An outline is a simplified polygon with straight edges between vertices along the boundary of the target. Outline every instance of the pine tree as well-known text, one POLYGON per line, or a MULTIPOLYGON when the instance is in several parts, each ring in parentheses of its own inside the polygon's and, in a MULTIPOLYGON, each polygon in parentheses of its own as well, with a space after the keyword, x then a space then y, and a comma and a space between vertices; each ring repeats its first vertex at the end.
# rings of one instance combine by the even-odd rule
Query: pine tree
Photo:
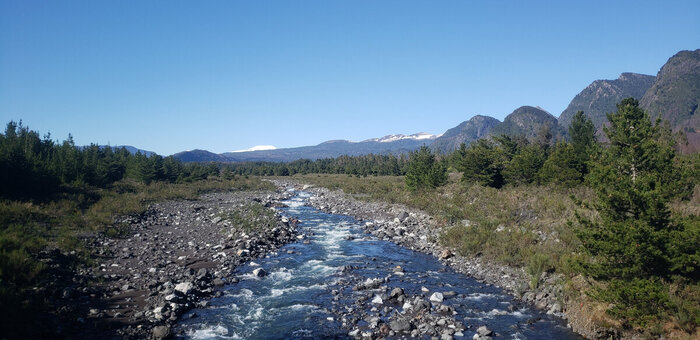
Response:
MULTIPOLYGON (((504 183, 502 172, 506 157, 504 151, 488 139, 480 139, 470 145, 466 151, 460 165, 460 169, 463 173, 462 182, 475 182, 482 185, 500 188, 504 183)), ((508 144, 509 147, 514 145, 508 144)))
POLYGON ((607 115, 611 127, 603 129, 611 142, 594 161, 588 178, 597 195, 597 200, 594 205, 600 214, 601 223, 578 217, 582 227, 578 234, 592 260, 583 264, 584 272, 594 278, 609 281, 607 289, 600 292, 601 298, 614 304, 611 314, 628 319, 631 323, 642 324, 658 315, 667 306, 668 301, 660 282, 675 275, 697 276, 698 264, 697 233, 683 225, 671 222, 668 204, 674 191, 673 166, 674 151, 658 140, 659 128, 653 124, 634 98, 627 98, 617 105, 618 113, 607 115), (684 240, 677 235, 687 235, 684 240), (687 242, 692 242, 689 248, 687 242))
POLYGON ((440 162, 436 161, 435 157, 427 146, 423 146, 418 150, 411 153, 409 159, 408 167, 405 178, 406 185, 410 190, 431 189, 443 185, 447 182, 447 174, 445 165, 440 162))

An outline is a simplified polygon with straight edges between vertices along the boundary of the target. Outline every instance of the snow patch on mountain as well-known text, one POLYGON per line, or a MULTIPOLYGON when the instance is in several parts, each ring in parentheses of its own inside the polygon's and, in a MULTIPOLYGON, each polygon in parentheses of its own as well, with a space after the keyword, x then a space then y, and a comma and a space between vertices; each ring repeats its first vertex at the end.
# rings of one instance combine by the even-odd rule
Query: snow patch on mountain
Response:
POLYGON ((259 146, 255 146, 248 149, 231 151, 232 152, 245 152, 256 151, 269 150, 273 150, 278 149, 274 146, 272 145, 257 145, 259 146))
POLYGON ((427 133, 421 132, 416 134, 408 135, 400 134, 388 135, 380 138, 376 138, 365 140, 365 142, 379 142, 384 143, 393 142, 406 139, 417 140, 431 140, 440 136, 436 135, 430 134, 427 133))

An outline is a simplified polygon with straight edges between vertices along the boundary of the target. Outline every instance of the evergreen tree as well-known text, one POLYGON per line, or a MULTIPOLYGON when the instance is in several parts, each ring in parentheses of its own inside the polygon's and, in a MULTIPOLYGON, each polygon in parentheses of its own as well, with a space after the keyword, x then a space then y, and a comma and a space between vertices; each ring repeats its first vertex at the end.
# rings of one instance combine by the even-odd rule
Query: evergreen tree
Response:
POLYGON ((535 144, 525 146, 521 147, 509 162, 507 162, 503 170, 504 182, 515 185, 528 184, 535 182, 537 178, 538 173, 542 167, 546 159, 546 150, 543 145, 535 144))
POLYGON ((578 111, 574 116, 569 127, 569 133, 576 161, 575 165, 575 169, 580 172, 582 177, 588 173, 588 165, 592 153, 594 152, 597 145, 595 139, 595 128, 591 120, 586 117, 583 111, 578 111))
POLYGON ((584 178, 579 169, 580 162, 577 158, 572 144, 565 141, 559 141, 553 148, 549 156, 538 173, 538 181, 541 183, 552 183, 566 187, 574 187, 581 184, 584 178))
POLYGON ((410 190, 431 189, 443 185, 447 182, 447 174, 445 165, 437 161, 429 148, 424 145, 418 150, 410 154, 407 172, 405 178, 406 185, 410 190))
POLYGON ((602 151, 592 164, 589 180, 598 197, 594 205, 600 214, 600 224, 579 216, 582 227, 578 233, 586 251, 591 255, 592 260, 583 264, 584 272, 592 277, 608 281, 607 289, 600 292, 600 297, 614 305, 610 311, 613 315, 625 318, 632 323, 641 324, 656 317, 669 303, 660 282, 676 275, 698 278, 698 224, 672 223, 668 204, 674 190, 673 167, 674 151, 668 146, 658 141, 659 131, 634 98, 627 98, 617 105, 618 113, 607 115, 611 127, 603 129, 610 140, 610 145, 602 151))
MULTIPOLYGON (((460 169, 463 173, 462 182, 475 182, 485 186, 489 186, 499 188, 504 184, 504 179, 502 174, 503 166, 506 157, 501 149, 491 141, 487 139, 480 139, 471 144, 465 153, 460 165, 460 169)), ((512 147, 512 143, 507 146, 512 147)))

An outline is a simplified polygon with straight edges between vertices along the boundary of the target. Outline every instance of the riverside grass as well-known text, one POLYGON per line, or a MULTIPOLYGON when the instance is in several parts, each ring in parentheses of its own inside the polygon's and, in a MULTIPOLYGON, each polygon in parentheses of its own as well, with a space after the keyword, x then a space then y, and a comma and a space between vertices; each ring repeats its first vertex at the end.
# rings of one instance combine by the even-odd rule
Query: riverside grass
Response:
MULTIPOLYGON (((570 188, 535 185, 507 186, 497 189, 471 184, 460 183, 460 173, 451 173, 447 185, 426 191, 412 191, 407 189, 402 176, 375 176, 323 175, 313 174, 292 176, 300 182, 308 183, 334 190, 339 189, 359 200, 396 203, 423 210, 435 218, 441 234, 440 242, 466 256, 480 256, 495 262, 524 268, 531 278, 530 287, 537 288, 539 274, 545 271, 562 273, 565 277, 563 298, 581 310, 571 316, 590 320, 598 326, 622 328, 638 336, 654 338, 662 335, 675 339, 692 339, 700 336, 700 285, 696 282, 664 283, 672 303, 645 327, 628 328, 619 320, 604 313, 609 306, 592 298, 588 295, 603 284, 582 276, 578 265, 586 256, 581 250, 581 243, 575 233, 577 213, 597 222, 601 218, 586 202, 594 201, 595 193, 585 186, 570 188)), ((696 186, 690 198, 671 201, 669 208, 675 218, 697 218, 700 207, 700 186, 696 186)))

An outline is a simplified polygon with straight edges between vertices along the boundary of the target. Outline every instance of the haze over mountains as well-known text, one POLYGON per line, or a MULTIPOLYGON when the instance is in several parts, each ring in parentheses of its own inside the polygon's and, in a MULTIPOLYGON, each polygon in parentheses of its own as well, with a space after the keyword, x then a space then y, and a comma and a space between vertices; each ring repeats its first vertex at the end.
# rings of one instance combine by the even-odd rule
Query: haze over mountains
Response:
POLYGON ((463 143, 468 144, 478 139, 503 134, 515 136, 520 134, 532 139, 545 128, 554 136, 565 136, 573 115, 579 110, 592 120, 601 137, 607 113, 616 111, 616 104, 625 98, 631 97, 640 100, 640 104, 655 120, 658 116, 669 122, 672 131, 682 131, 687 135, 688 144, 681 147, 684 152, 700 152, 700 49, 693 51, 682 51, 671 57, 655 76, 625 72, 616 80, 596 80, 576 95, 558 118, 539 107, 523 106, 516 109, 501 121, 485 115, 476 115, 438 136, 425 133, 409 135, 398 134, 356 142, 344 140, 334 140, 311 146, 214 154, 205 150, 195 150, 176 153, 174 157, 185 162, 234 162, 259 161, 286 162, 304 158, 308 159, 331 158, 343 155, 384 154, 403 154, 417 149, 426 144, 436 151, 447 153, 454 151, 463 143))

